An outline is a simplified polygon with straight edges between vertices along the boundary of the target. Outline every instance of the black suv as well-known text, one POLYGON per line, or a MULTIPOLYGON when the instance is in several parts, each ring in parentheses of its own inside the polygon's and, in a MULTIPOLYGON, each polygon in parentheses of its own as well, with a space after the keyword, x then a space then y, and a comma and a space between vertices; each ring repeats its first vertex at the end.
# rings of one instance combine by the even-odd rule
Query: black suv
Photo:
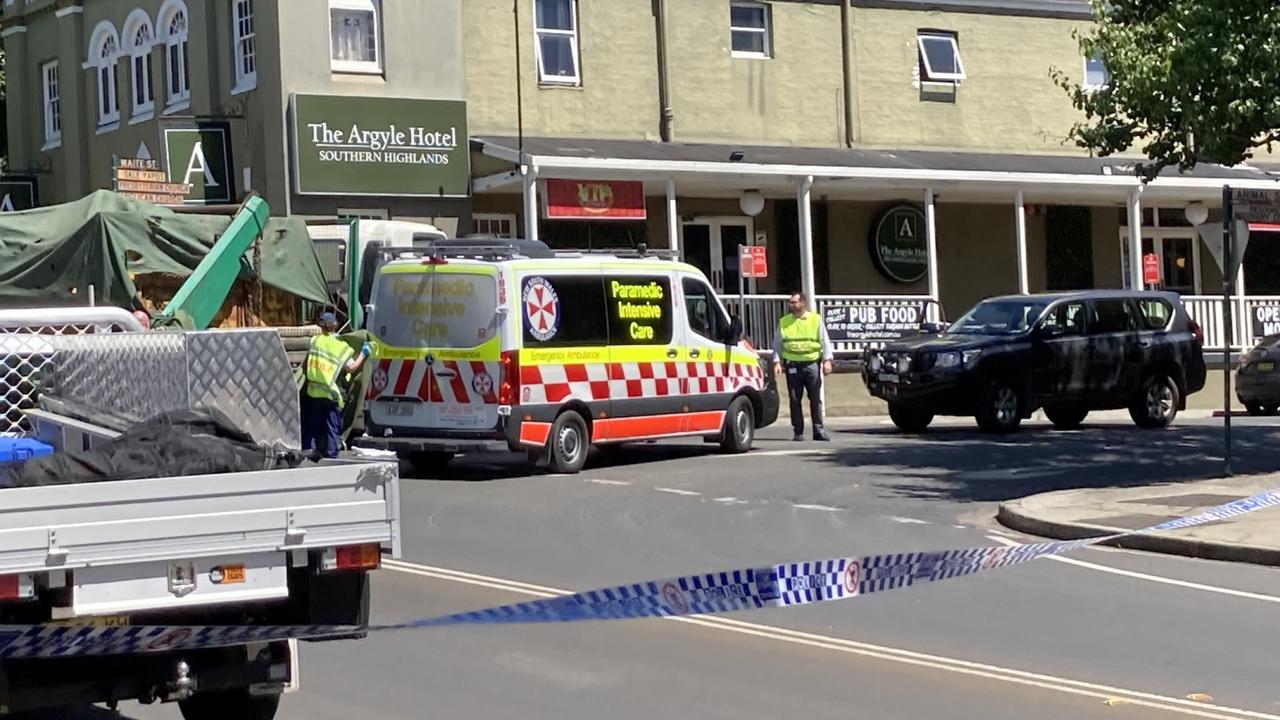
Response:
POLYGON ((892 420, 902 431, 921 432, 939 415, 973 416, 984 431, 1012 432, 1039 407, 1057 428, 1078 428, 1090 411, 1127 408, 1136 424, 1149 429, 1169 426, 1188 395, 1203 389, 1206 375, 1201 328, 1190 318, 1177 295, 1164 292, 1094 290, 1080 292, 999 297, 982 301, 949 327, 925 327, 923 334, 894 342, 867 355, 862 376, 871 394, 887 401, 892 420))

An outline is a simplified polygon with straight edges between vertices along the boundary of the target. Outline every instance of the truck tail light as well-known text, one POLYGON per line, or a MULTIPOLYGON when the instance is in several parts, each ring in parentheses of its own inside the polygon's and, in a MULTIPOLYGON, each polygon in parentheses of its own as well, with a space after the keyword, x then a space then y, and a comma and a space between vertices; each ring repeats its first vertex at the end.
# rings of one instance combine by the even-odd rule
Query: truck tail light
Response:
POLYGON ((380 565, 381 551, 379 544, 361 544, 326 548, 322 551, 321 560, 321 570, 327 572, 377 569, 380 565))
POLYGON ((1199 323, 1192 319, 1189 322, 1191 332, 1196 342, 1203 344, 1204 340, 1204 335, 1203 330, 1199 323))
POLYGON ((499 386, 498 405, 515 406, 518 402, 520 390, 518 351, 513 350, 502 352, 500 357, 501 377, 499 386))
POLYGON ((17 574, 15 575, 0 575, 0 601, 29 599, 34 597, 34 585, 30 574, 17 574))

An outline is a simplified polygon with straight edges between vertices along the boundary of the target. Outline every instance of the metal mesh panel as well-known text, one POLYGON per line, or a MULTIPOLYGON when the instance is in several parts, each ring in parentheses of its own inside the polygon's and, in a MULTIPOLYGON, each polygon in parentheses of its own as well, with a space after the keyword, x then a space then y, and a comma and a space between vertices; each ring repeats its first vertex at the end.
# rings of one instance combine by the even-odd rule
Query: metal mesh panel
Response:
POLYGON ((0 326, 0 352, 3 356, 0 366, 0 434, 29 434, 34 430, 23 412, 37 406, 41 376, 53 357, 56 343, 60 337, 121 332, 123 328, 113 323, 99 324, 82 324, 28 325, 0 326))

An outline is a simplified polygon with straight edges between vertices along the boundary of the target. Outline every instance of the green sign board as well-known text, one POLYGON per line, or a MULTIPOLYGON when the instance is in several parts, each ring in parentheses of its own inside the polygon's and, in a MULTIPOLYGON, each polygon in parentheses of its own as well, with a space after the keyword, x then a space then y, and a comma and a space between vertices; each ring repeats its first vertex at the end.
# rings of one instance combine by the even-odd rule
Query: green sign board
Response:
POLYGON ((229 125, 225 123, 200 123, 193 127, 164 127, 163 140, 167 178, 170 183, 189 184, 191 189, 185 200, 184 204, 209 204, 232 203, 236 198, 229 125))
POLYGON ((292 99, 293 165, 296 193, 304 195, 345 195, 467 197, 470 189, 469 153, 465 101, 293 94, 292 99))
POLYGON ((0 176, 0 213, 26 210, 38 206, 37 185, 35 177, 0 176))
POLYGON ((870 250, 875 267, 887 278, 897 283, 912 283, 923 279, 928 273, 928 252, 924 214, 916 207, 909 205, 896 205, 881 214, 873 226, 870 238, 870 250))

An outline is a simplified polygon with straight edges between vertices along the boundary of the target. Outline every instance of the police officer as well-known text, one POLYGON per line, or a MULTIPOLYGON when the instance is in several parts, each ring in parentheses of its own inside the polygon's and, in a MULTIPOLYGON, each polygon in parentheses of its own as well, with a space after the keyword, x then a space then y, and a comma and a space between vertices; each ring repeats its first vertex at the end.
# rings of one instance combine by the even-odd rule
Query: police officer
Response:
POLYGON ((829 441, 824 429, 821 399, 822 376, 831 373, 833 355, 825 326, 818 314, 807 310, 807 299, 804 293, 798 292, 791 295, 788 302, 790 313, 782 317, 774 339, 775 373, 780 374, 785 370, 790 403, 790 409, 795 442, 803 439, 804 422, 802 404, 803 393, 808 393, 814 440, 829 441))
POLYGON ((342 430, 344 397, 338 381, 342 373, 358 373, 370 352, 370 346, 366 342, 358 354, 336 335, 337 321, 334 312, 324 312, 318 320, 323 332, 311 339, 306 363, 306 380, 302 403, 302 443, 304 451, 315 450, 315 456, 337 458, 342 430))

